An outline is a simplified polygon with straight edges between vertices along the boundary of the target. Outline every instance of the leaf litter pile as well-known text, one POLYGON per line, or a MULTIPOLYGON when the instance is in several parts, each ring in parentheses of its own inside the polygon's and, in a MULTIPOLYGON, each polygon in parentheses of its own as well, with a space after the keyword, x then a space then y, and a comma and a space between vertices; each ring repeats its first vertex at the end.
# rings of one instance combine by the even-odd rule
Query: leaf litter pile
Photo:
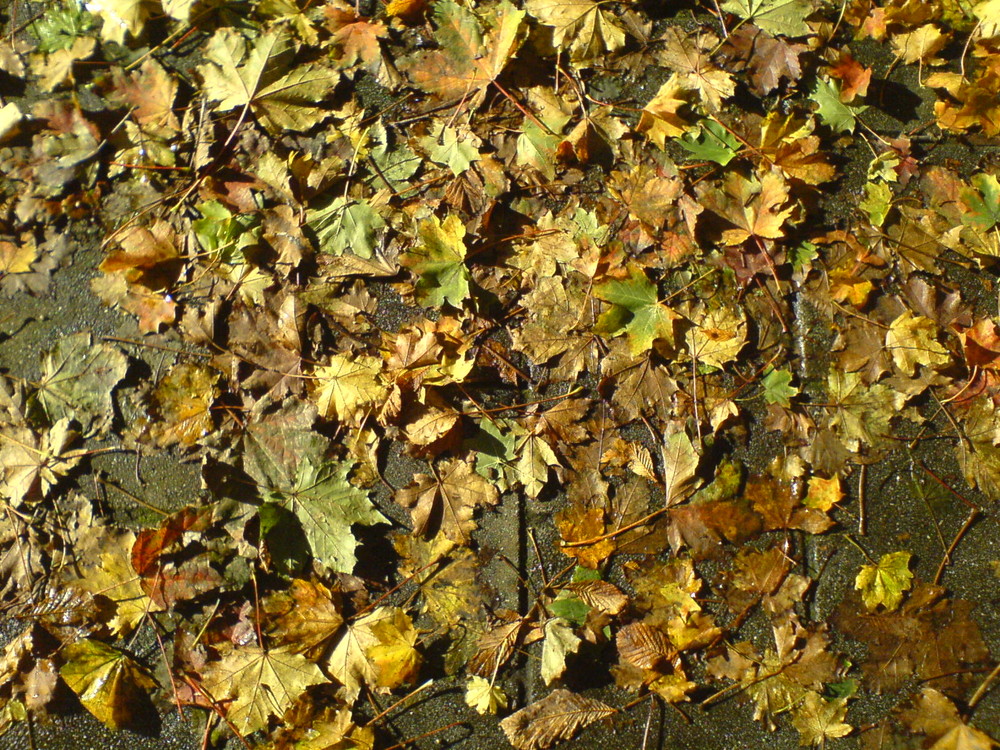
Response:
MULTIPOLYGON (((740 0, 677 3, 577 0, 246 0, 68 0, 8 7, 0 61, 0 292, 6 321, 89 241, 103 250, 88 291, 136 321, 133 339, 101 337, 87 328, 52 339, 30 378, 0 377, 0 598, 15 631, 0 655, 0 726, 45 722, 72 696, 110 729, 141 729, 150 715, 180 710, 210 745, 310 749, 398 747, 456 741, 454 723, 429 729, 426 740, 400 735, 393 720, 440 691, 459 691, 473 721, 497 723, 514 748, 540 748, 649 721, 663 707, 660 744, 726 705, 805 745, 981 750, 995 745, 976 710, 997 679, 976 606, 944 587, 967 531, 990 518, 1000 487, 1000 342, 993 286, 1000 259, 1000 168, 988 158, 1000 132, 1000 1, 740 0), (136 529, 115 521, 103 498, 115 489, 90 463, 110 451, 142 458, 166 455, 201 466, 202 491, 136 529), (865 534, 880 464, 901 459, 921 487, 938 489, 966 522, 941 530, 934 560, 914 554, 907 531, 878 540, 865 534), (818 592, 837 565, 851 572, 832 603, 818 607, 818 592), (940 475, 923 463, 927 444, 944 457, 940 475), (963 160, 938 152, 944 141, 964 144, 963 160)), ((902 515, 935 510, 914 491, 902 515)))

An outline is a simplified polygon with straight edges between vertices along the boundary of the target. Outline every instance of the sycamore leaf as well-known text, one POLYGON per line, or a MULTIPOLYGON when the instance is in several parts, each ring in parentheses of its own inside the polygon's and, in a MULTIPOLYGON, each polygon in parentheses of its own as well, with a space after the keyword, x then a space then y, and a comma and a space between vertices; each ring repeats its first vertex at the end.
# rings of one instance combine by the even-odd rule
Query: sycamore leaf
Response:
POLYGON ((614 15, 592 0, 526 0, 525 9, 543 24, 553 28, 553 42, 555 46, 569 51, 571 60, 576 61, 592 60, 608 52, 615 52, 625 44, 625 32, 614 22, 614 15))
POLYGON ((298 465, 298 469, 293 485, 266 489, 265 496, 269 501, 277 503, 294 513, 302 526, 314 558, 335 572, 352 573, 355 564, 357 541, 351 533, 351 524, 371 525, 390 522, 374 506, 368 498, 368 493, 350 484, 346 479, 353 465, 345 462, 317 462, 313 460, 303 460, 298 465))
POLYGON ((206 63, 197 68, 204 81, 204 91, 207 97, 218 102, 217 109, 224 112, 239 108, 250 108, 268 130, 275 132, 286 130, 305 131, 328 116, 328 111, 314 105, 331 92, 339 80, 340 73, 312 63, 287 71, 295 52, 291 38, 282 30, 266 32, 250 45, 234 28, 219 28, 210 39, 205 50, 206 63))
POLYGON ((441 463, 436 467, 434 475, 418 474, 408 486, 397 491, 395 498, 400 505, 410 510, 415 534, 432 535, 439 530, 448 538, 460 544, 468 544, 471 532, 477 527, 473 515, 477 507, 496 504, 499 498, 495 487, 481 475, 476 473, 468 462, 458 459, 451 459, 441 463))
POLYGON ((612 308, 600 316, 597 328, 599 332, 612 334, 625 333, 628 337, 630 351, 635 355, 651 349, 655 340, 662 339, 673 343, 673 326, 679 315, 659 301, 657 289, 642 270, 634 266, 629 266, 627 279, 614 279, 595 285, 593 294, 600 299, 612 303, 612 308))
POLYGON ((471 10, 451 0, 442 0, 434 5, 433 15, 436 27, 436 37, 441 49, 428 52, 421 52, 403 61, 400 66, 419 88, 443 98, 467 100, 471 108, 478 107, 484 100, 487 88, 502 72, 520 44, 524 12, 516 9, 506 0, 495 7, 488 32, 484 35, 480 18, 471 10))
POLYGON ((500 725, 512 745, 519 750, 543 750, 561 741, 570 739, 578 730, 616 714, 617 710, 599 701, 559 688, 541 699, 523 708, 501 721, 500 725))
POLYGON ((91 639, 83 639, 62 648, 61 655, 64 662, 60 670, 61 677, 78 696, 82 704, 99 720, 111 729, 117 730, 127 726, 132 726, 144 709, 149 710, 146 692, 155 686, 155 682, 141 666, 124 653, 99 641, 91 639))
POLYGON ((773 35, 782 35, 791 37, 808 35, 811 31, 804 19, 814 10, 808 0, 728 0, 721 4, 721 9, 737 15, 743 19, 751 21, 760 28, 773 35))
POLYGON ((869 611, 875 610, 879 605, 883 605, 887 611, 892 612, 898 608, 903 598, 903 592, 911 587, 913 574, 909 569, 911 553, 903 551, 884 554, 877 564, 864 565, 856 578, 855 587, 861 591, 864 602, 869 611))
POLYGON ((561 618, 556 617, 548 620, 544 627, 544 640, 541 659, 541 676, 547 687, 555 680, 562 676, 566 669, 566 658, 569 653, 576 653, 582 641, 574 632, 570 624, 561 618))
POLYGON ((809 98, 818 105, 816 112, 824 123, 836 132, 853 132, 856 124, 856 116, 865 110, 868 106, 848 105, 841 100, 840 81, 818 79, 815 88, 809 98))
POLYGON ((113 415, 112 392, 115 386, 125 375, 128 366, 125 355, 108 343, 93 344, 90 333, 82 332, 61 338, 43 359, 41 376, 36 397, 52 423, 64 418, 74 419, 80 424, 82 436, 89 437, 108 428, 113 415))
POLYGON ((455 214, 450 214, 442 223, 435 215, 421 222, 418 228, 419 243, 408 252, 400 256, 400 263, 419 276, 414 285, 418 301, 428 307, 438 307, 447 303, 459 309, 470 295, 470 272, 465 264, 466 250, 464 239, 466 231, 461 219, 455 214))
POLYGON ((255 646, 236 647, 220 660, 209 664, 204 670, 202 684, 208 696, 224 706, 228 700, 227 718, 244 736, 266 727, 270 716, 280 717, 307 688, 327 681, 317 665, 285 648, 274 649, 267 651, 255 646))
POLYGON ((471 675, 466 687, 465 698, 466 704, 481 714, 496 714, 499 708, 506 708, 508 699, 503 690, 486 679, 477 675, 471 675))
POLYGON ((430 135, 420 140, 421 145, 426 149, 429 156, 432 161, 449 167, 455 176, 459 176, 468 170, 472 163, 481 159, 479 148, 482 144, 481 139, 477 136, 466 126, 458 128, 449 126, 442 121, 432 126, 430 135))

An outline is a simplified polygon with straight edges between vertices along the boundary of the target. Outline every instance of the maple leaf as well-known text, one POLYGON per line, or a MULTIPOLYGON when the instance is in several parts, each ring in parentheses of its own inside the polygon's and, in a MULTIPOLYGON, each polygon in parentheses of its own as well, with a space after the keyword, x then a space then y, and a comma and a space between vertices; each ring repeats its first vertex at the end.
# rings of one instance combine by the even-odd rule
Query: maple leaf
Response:
POLYGON ((711 63, 709 56, 705 51, 716 47, 718 40, 713 34, 700 35, 695 39, 679 27, 672 27, 667 29, 660 42, 664 45, 659 55, 660 62, 666 67, 677 72, 681 76, 679 80, 681 85, 694 91, 709 113, 718 113, 722 107, 722 100, 731 97, 735 91, 735 83, 730 74, 711 63))
POLYGON ((382 371, 382 362, 376 357, 361 354, 353 356, 337 354, 330 357, 330 364, 315 368, 313 375, 318 379, 313 393, 320 415, 334 418, 346 424, 360 425, 366 416, 374 411, 376 406, 381 404, 388 393, 388 387, 378 378, 382 371))
POLYGON ((164 69, 154 58, 150 57, 145 60, 139 69, 129 74, 118 68, 113 70, 111 80, 112 89, 106 95, 109 101, 120 106, 128 106, 133 117, 145 133, 164 138, 177 133, 181 128, 173 108, 178 88, 177 80, 164 69))
POLYGON ((468 615, 482 599, 482 591, 477 580, 478 568, 478 558, 468 546, 459 546, 442 533, 427 541, 409 534, 399 533, 393 539, 394 548, 401 557, 400 573, 413 579, 419 586, 422 599, 421 613, 429 615, 442 629, 451 629, 468 620, 468 615))
POLYGON ((160 381, 152 396, 156 419, 150 427, 150 433, 159 446, 166 447, 173 445, 192 446, 211 432, 215 425, 210 407, 221 393, 217 385, 218 372, 203 366, 186 363, 181 363, 174 366, 160 381))
POLYGON ((643 271, 634 265, 629 265, 627 279, 610 279, 594 286, 594 295, 600 299, 612 303, 612 308, 601 315, 596 328, 599 332, 615 335, 622 333, 627 334, 630 352, 634 355, 649 350, 658 338, 674 343, 674 322, 681 316, 660 301, 656 285, 651 282, 643 271))
POLYGON ((581 729, 615 714, 617 710, 599 701, 559 688, 541 699, 523 708, 501 721, 500 725, 512 745, 519 750, 543 750, 560 741, 569 739, 581 729))
MULTIPOLYGON (((574 543, 584 542, 602 537, 607 532, 604 509, 576 504, 555 514, 554 521, 560 535, 565 542, 574 543)), ((603 539, 584 545, 564 545, 561 549, 567 555, 576 559, 579 565, 589 568, 595 569, 616 550, 616 543, 610 539, 603 539)))
POLYGON ((418 302, 429 307, 439 307, 446 303, 460 309, 464 301, 470 297, 470 272, 465 264, 466 252, 464 238, 466 231, 461 219, 456 214, 450 214, 442 223, 435 215, 421 222, 418 227, 419 243, 399 258, 401 265, 410 269, 419 277, 414 285, 418 302))
POLYGON ((434 5, 433 13, 440 50, 419 53, 400 62, 400 67, 419 88, 442 98, 467 100, 469 108, 476 108, 484 101, 488 86, 499 77, 520 44, 524 11, 517 10, 506 0, 494 7, 488 32, 484 36, 479 17, 472 11, 451 0, 442 0, 434 5))
POLYGON ((792 724, 799 731, 801 744, 825 746, 826 740, 844 737, 853 732, 853 727, 845 722, 848 701, 844 697, 829 700, 814 692, 810 692, 805 697, 802 704, 796 709, 792 718, 792 724))
POLYGON ((878 562, 863 566, 855 580, 855 587, 861 591, 866 606, 870 612, 882 604, 889 613, 898 609, 903 597, 903 592, 910 588, 913 576, 909 569, 910 553, 902 551, 884 554, 878 562))
POLYGON ((687 332, 687 349, 692 358, 699 362, 721 369, 728 363, 734 360, 746 342, 746 321, 741 312, 729 306, 721 306, 690 316, 698 322, 687 332))
POLYGON ((63 665, 60 670, 60 675, 79 698, 82 704, 98 719, 108 727, 116 730, 128 726, 135 727, 144 710, 150 710, 147 691, 156 686, 155 682, 138 663, 122 652, 94 639, 85 638, 65 646, 61 651, 63 665))
POLYGON ((924 687, 911 707, 900 712, 900 719, 914 732, 926 735, 934 744, 930 746, 931 750, 990 750, 1000 744, 982 731, 967 724, 963 719, 954 703, 946 696, 934 688, 924 687))
POLYGON ((553 45, 569 51, 571 60, 578 62, 594 59, 606 52, 615 52, 625 44, 625 32, 613 21, 613 16, 592 0, 527 0, 525 9, 541 23, 553 28, 553 45))
POLYGON ((125 375, 128 366, 127 359, 116 347, 104 342, 93 344, 90 332, 81 332, 61 338, 42 360, 42 373, 35 396, 52 423, 64 418, 76 420, 80 424, 82 436, 88 437, 106 430, 110 424, 113 411, 112 390, 125 375))
POLYGON ((374 506, 368 498, 368 493, 353 486, 346 480, 353 464, 346 462, 326 462, 305 458, 299 464, 294 480, 291 484, 274 487, 263 487, 265 498, 293 512, 298 519, 309 542, 311 552, 316 560, 336 572, 352 573, 355 563, 357 542, 351 533, 351 524, 371 525, 390 522, 374 506))
POLYGON ((753 91, 766 96, 779 86, 782 79, 792 82, 797 81, 801 74, 800 56, 809 49, 807 45, 788 42, 748 25, 732 30, 727 40, 725 50, 731 48, 738 56, 735 62, 745 64, 749 74, 749 81, 753 91))
POLYGON ((812 186, 835 179, 837 171, 827 160, 819 137, 813 134, 814 122, 812 118, 802 118, 771 111, 760 124, 758 146, 755 153, 759 153, 763 160, 771 163, 789 177, 800 180, 812 186))
POLYGON ((319 242, 319 251, 339 255, 349 252, 359 257, 369 259, 373 257, 377 244, 376 233, 385 226, 384 220, 368 203, 351 199, 344 196, 338 196, 322 207, 311 207, 306 210, 306 224, 315 234, 319 242))
POLYGON ((894 320, 886 333, 885 346, 891 353, 896 367, 908 376, 913 377, 916 373, 918 364, 925 368, 947 366, 952 361, 949 352, 935 339, 937 328, 933 321, 923 316, 915 315, 908 310, 894 320))
POLYGON ((503 690, 486 679, 477 675, 471 675, 466 687, 465 698, 466 704, 473 708, 480 714, 496 714, 499 708, 506 708, 508 699, 503 690))
POLYGON ((126 31, 134 37, 141 35, 146 20, 156 11, 158 3, 153 0, 93 0, 85 4, 86 10, 103 19, 101 35, 104 40, 124 44, 126 31))
POLYGON ((750 238, 778 239, 784 236, 783 224, 791 217, 795 205, 789 202, 789 187, 780 173, 774 171, 766 172, 759 181, 755 176, 748 179, 737 172, 731 171, 726 174, 721 191, 706 187, 700 190, 699 195, 704 206, 739 228, 723 231, 723 241, 729 245, 738 245, 750 238))
POLYGON ((689 131, 675 142, 689 152, 693 158, 715 162, 721 166, 725 166, 736 156, 741 144, 728 130, 714 120, 703 120, 697 133, 689 131))
POLYGON ((945 599, 943 588, 927 584, 918 584, 898 610, 891 612, 881 609, 871 612, 862 606, 859 594, 854 593, 845 599, 834 614, 833 621, 844 633, 867 644, 870 654, 861 667, 866 679, 873 689, 880 693, 896 690, 914 676, 920 680, 932 680, 940 690, 962 692, 971 681, 969 667, 987 658, 989 653, 977 624, 969 617, 973 604, 967 601, 945 599))
POLYGON ((0 436, 0 494, 16 507, 27 501, 45 498, 59 481, 73 470, 88 452, 84 449, 69 449, 79 436, 69 419, 61 418, 40 439, 27 427, 10 425, 0 436))
POLYGON ((483 142, 466 126, 459 128, 451 127, 442 121, 433 125, 428 136, 420 139, 420 143, 427 152, 431 160, 438 164, 447 165, 454 175, 458 176, 469 170, 473 162, 481 160, 479 148, 483 142))
POLYGON ((776 403, 785 408, 790 408, 790 399, 799 394, 799 389, 791 384, 794 376, 787 369, 773 370, 768 370, 760 382, 764 389, 764 397, 767 402, 772 404, 776 403))
POLYGON ((204 81, 204 94, 210 99, 218 102, 217 109, 223 113, 239 108, 250 109, 265 127, 273 133, 288 129, 299 131, 307 130, 328 116, 328 111, 315 106, 315 102, 327 97, 339 80, 339 72, 313 64, 304 65, 287 72, 295 52, 292 42, 286 32, 279 30, 264 33, 250 45, 234 28, 219 28, 208 42, 204 54, 208 62, 197 68, 204 81))
POLYGON ((321 583, 309 580, 293 579, 288 590, 277 591, 262 601, 262 612, 267 614, 268 633, 278 645, 285 646, 293 653, 301 653, 307 656, 319 656, 327 644, 339 631, 344 621, 340 611, 339 598, 321 583))
POLYGON ((773 35, 782 35, 792 37, 808 35, 811 31, 804 19, 814 10, 808 0, 727 0, 720 5, 722 10, 735 14, 745 20, 751 21, 762 29, 773 35))
POLYGON ((432 535, 439 529, 448 538, 460 544, 467 544, 471 533, 476 527, 473 515, 476 508, 483 505, 494 505, 499 499, 496 489, 483 477, 475 472, 469 463, 460 459, 449 459, 437 465, 433 475, 417 474, 410 485, 397 491, 395 498, 399 504, 410 510, 415 534, 432 535))
POLYGON ((201 686, 209 698, 219 705, 228 701, 227 718, 241 734, 247 735, 265 727, 272 716, 280 717, 307 688, 327 681, 318 666, 299 654, 290 652, 287 648, 265 650, 255 646, 242 646, 233 649, 220 660, 208 663, 203 672, 201 686))
POLYGON ((334 48, 339 65, 345 68, 360 64, 371 73, 376 73, 381 65, 381 49, 379 40, 388 36, 388 30, 383 23, 373 21, 357 14, 356 8, 341 0, 326 4, 323 10, 325 17, 325 26, 332 33, 326 44, 334 48))
POLYGON ((636 128, 638 132, 646 134, 651 141, 663 150, 667 138, 673 138, 683 135, 691 126, 678 112, 681 108, 690 103, 692 89, 684 84, 679 74, 673 73, 667 81, 663 83, 657 93, 644 107, 636 128))
POLYGON ((342 685, 341 694, 348 703, 353 703, 363 684, 386 692, 414 679, 422 659, 416 649, 417 633, 408 615, 399 607, 379 607, 351 624, 337 643, 326 662, 327 669, 342 685))
POLYGON ((832 129, 839 132, 853 132, 857 121, 857 115, 864 111, 868 107, 859 105, 849 105, 842 100, 840 82, 818 79, 816 85, 809 98, 818 105, 816 112, 822 121, 832 129))

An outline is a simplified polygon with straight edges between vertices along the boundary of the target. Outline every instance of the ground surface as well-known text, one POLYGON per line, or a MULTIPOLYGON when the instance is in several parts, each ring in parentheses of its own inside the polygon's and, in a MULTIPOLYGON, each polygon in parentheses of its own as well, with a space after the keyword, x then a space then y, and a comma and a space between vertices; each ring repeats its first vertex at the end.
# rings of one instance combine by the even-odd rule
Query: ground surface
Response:
POLYGON ((742 1, 681 5, 551 0, 366 4, 113 2, 83 12, 73 3, 13 3, 3 15, 0 132, 0 447, 3 748, 187 748, 546 747, 605 748, 987 748, 1000 733, 1000 691, 993 688, 1000 643, 1000 539, 994 502, 1000 495, 1000 338, 998 313, 1000 11, 993 4, 742 1))

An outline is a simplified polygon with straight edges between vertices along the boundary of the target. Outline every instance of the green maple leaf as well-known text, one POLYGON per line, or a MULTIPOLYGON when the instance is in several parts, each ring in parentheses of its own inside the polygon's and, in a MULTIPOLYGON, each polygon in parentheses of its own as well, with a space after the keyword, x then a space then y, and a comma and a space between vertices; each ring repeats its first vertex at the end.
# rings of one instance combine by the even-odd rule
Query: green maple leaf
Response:
POLYGON ((378 169, 378 177, 389 182, 394 190, 403 191, 410 187, 409 180, 420 167, 422 159, 406 144, 405 140, 400 143, 393 143, 389 133, 380 120, 369 128, 368 133, 375 143, 371 150, 370 155, 378 169))
POLYGON ((357 541, 351 533, 351 524, 371 525, 390 522, 371 503, 366 492, 350 484, 346 478, 352 467, 351 463, 333 462, 319 463, 307 460, 300 462, 293 486, 273 489, 265 492, 265 498, 293 512, 300 522, 314 557, 335 572, 352 573, 356 560, 357 541))
POLYGON ((465 264, 466 248, 464 243, 465 227, 457 215, 451 214, 442 222, 435 216, 420 223, 418 231, 420 241, 411 251, 400 256, 400 263, 419 276, 414 286, 417 300, 426 307, 438 307, 446 303, 460 309, 464 301, 470 297, 470 272, 465 264))
POLYGON ((734 14, 747 21, 751 21, 765 31, 773 35, 782 35, 790 37, 803 36, 812 32, 804 19, 814 10, 808 0, 728 0, 721 5, 721 9, 734 14))
POLYGON ((863 566, 856 579, 855 587, 860 590, 866 607, 871 611, 881 604, 890 612, 898 608, 902 600, 903 592, 911 587, 913 575, 908 567, 911 557, 909 552, 901 551, 886 554, 881 557, 878 563, 863 566))
POLYGON ((739 141, 720 124, 712 120, 704 120, 700 125, 700 129, 697 133, 691 132, 685 133, 683 137, 675 139, 677 143, 691 154, 693 158, 715 162, 723 166, 727 165, 736 156, 740 146, 739 141))
POLYGON ((197 68, 204 82, 203 92, 210 99, 218 102, 216 108, 223 112, 241 108, 250 108, 263 125, 272 133, 286 130, 305 131, 324 119, 330 112, 314 105, 333 90, 340 78, 340 72, 314 64, 305 65, 289 70, 295 51, 291 38, 285 31, 270 31, 260 36, 251 45, 232 28, 220 28, 210 39, 205 50, 206 63, 197 68))
POLYGON ((798 388, 791 385, 793 375, 786 369, 775 370, 771 369, 760 382, 764 388, 764 398, 769 403, 776 403, 785 408, 790 407, 790 400, 800 392, 798 388))
POLYGON ((96 640, 86 638, 70 644, 62 649, 61 654, 64 663, 59 674, 77 695, 84 706, 98 719, 107 726, 115 730, 134 725, 148 702, 148 698, 143 698, 146 692, 155 686, 155 682, 141 666, 122 652, 96 640))
POLYGON ((35 397, 52 424, 63 418, 74 419, 80 423, 82 436, 88 437, 105 430, 111 421, 113 410, 111 393, 116 384, 124 377, 128 366, 127 358, 118 349, 107 343, 92 344, 90 333, 84 332, 61 338, 53 349, 44 357, 42 365, 43 371, 35 397))
POLYGON ((628 279, 607 281, 595 286, 594 291, 595 296, 612 304, 612 308, 601 315, 595 330, 601 333, 616 334, 624 332, 627 336, 632 355, 651 349, 655 340, 662 339, 673 342, 673 323, 680 316, 659 301, 656 287, 641 270, 630 266, 628 279))
POLYGON ((962 222, 973 229, 981 231, 988 231, 1000 223, 1000 183, 995 175, 980 173, 969 179, 973 187, 964 188, 960 194, 961 200, 967 211, 962 217, 962 222))
POLYGON ((822 121, 833 130, 840 132, 853 132, 856 125, 856 116, 865 110, 867 106, 851 106, 841 101, 839 82, 821 80, 817 80, 816 88, 808 97, 818 105, 817 113, 822 121))
POLYGON ((376 232, 385 226, 384 220, 366 203, 355 201, 344 196, 339 196, 322 208, 311 208, 306 211, 306 223, 316 234, 321 251, 336 255, 341 255, 348 251, 362 258, 371 258, 376 244, 376 232))
POLYGON ((48 8, 32 25, 32 29, 39 39, 38 50, 47 54, 64 49, 70 49, 77 38, 84 36, 93 31, 96 25, 96 19, 91 13, 87 12, 81 4, 74 2, 64 2, 48 8))
POLYGON ((477 147, 479 140, 467 127, 463 129, 451 127, 439 122, 432 130, 431 135, 421 140, 421 144, 425 147, 431 160, 436 163, 448 166, 455 176, 459 176, 470 168, 472 162, 480 160, 481 156, 477 147))

